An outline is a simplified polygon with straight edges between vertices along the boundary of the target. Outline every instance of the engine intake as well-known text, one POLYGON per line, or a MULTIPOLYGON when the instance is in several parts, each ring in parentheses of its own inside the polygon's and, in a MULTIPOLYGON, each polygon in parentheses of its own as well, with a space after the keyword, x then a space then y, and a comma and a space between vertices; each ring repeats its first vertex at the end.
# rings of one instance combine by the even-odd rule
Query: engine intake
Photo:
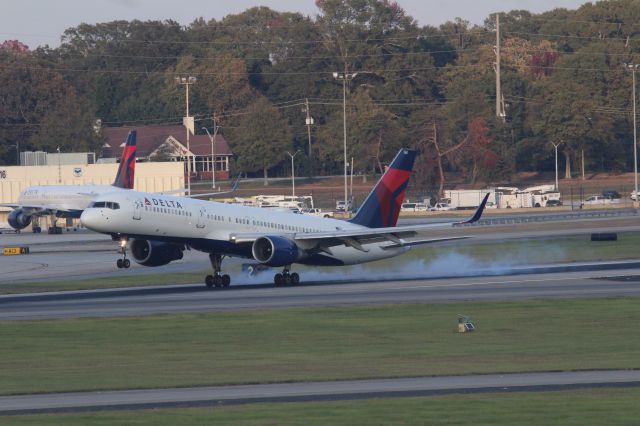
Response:
POLYGON ((17 230, 20 230, 27 227, 31 222, 31 216, 26 214, 22 209, 16 209, 11 212, 8 217, 8 222, 11 227, 17 230))
POLYGON ((183 258, 183 248, 175 244, 165 242, 141 239, 133 239, 130 243, 130 247, 133 259, 139 264, 152 267, 165 265, 175 260, 179 260, 183 258))
POLYGON ((290 265, 300 258, 301 253, 295 242, 286 238, 275 236, 264 236, 255 240, 252 247, 252 256, 259 262, 266 265, 276 267, 290 265))

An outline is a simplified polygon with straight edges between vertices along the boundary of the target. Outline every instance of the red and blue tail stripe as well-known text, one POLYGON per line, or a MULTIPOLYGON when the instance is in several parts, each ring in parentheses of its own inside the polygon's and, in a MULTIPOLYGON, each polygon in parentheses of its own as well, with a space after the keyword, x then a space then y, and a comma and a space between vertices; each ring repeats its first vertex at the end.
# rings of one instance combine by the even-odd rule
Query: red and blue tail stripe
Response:
POLYGON ((416 155, 417 151, 402 148, 398 153, 387 170, 367 197, 355 216, 349 221, 356 224, 372 228, 392 227, 396 225, 400 210, 403 202, 416 155))
POLYGON ((126 189, 133 189, 134 183, 136 152, 136 130, 131 130, 128 135, 116 177, 113 186, 126 189))

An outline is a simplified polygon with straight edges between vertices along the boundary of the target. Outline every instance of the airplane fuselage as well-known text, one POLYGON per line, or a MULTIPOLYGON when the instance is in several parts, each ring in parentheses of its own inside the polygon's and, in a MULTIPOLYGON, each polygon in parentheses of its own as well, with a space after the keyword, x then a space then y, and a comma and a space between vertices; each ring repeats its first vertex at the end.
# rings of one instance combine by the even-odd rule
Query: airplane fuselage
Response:
MULTIPOLYGON (((22 191, 17 200, 17 204, 27 206, 45 206, 48 210, 64 212, 67 211, 81 211, 85 209, 95 197, 102 194, 114 192, 120 189, 111 185, 51 185, 49 186, 32 186, 22 191)), ((62 216, 66 215, 63 212, 62 216)))
MULTIPOLYGON (((241 257, 252 258, 252 243, 236 240, 235 236, 254 234, 258 236, 275 236, 295 240, 296 234, 318 233, 323 234, 343 230, 359 230, 368 228, 345 221, 328 218, 322 218, 273 209, 268 209, 132 191, 109 194, 99 197, 82 215, 82 223, 92 230, 108 234, 159 241, 182 243, 200 251, 241 257), (113 203, 104 205, 99 203, 113 203)), ((345 245, 337 245, 323 252, 310 251, 314 242, 296 241, 303 254, 295 263, 318 265, 345 265, 362 263, 396 256, 407 251, 409 247, 388 247, 392 242, 386 241, 366 244, 359 249, 345 245)))

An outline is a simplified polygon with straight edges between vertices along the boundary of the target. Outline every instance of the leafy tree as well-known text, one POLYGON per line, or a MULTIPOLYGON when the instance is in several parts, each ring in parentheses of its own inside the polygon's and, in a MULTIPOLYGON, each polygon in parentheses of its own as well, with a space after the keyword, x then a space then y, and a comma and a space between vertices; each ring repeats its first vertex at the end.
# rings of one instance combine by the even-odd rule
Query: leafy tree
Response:
POLYGON ((265 97, 259 97, 247 108, 246 113, 239 117, 237 122, 238 126, 229 130, 230 140, 234 141, 233 149, 237 157, 237 166, 241 171, 248 172, 262 171, 265 185, 268 185, 268 170, 279 164, 285 160, 285 151, 291 150, 291 134, 284 117, 277 108, 273 107, 265 97))

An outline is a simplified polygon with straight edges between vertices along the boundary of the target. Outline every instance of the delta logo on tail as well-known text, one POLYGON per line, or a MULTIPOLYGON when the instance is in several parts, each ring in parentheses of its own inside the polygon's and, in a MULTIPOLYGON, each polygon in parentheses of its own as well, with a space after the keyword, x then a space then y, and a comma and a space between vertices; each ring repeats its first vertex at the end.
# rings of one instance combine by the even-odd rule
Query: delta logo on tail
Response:
POLYGON ((358 211, 355 216, 350 222, 360 225, 372 228, 377 228, 392 227, 396 226, 401 207, 404 200, 407 187, 417 152, 416 150, 403 149, 396 156, 387 170, 383 175, 358 211))
POLYGON ((136 150, 136 130, 131 130, 128 135, 126 144, 124 148, 117 174, 113 186, 125 189, 133 189, 134 185, 136 150))

